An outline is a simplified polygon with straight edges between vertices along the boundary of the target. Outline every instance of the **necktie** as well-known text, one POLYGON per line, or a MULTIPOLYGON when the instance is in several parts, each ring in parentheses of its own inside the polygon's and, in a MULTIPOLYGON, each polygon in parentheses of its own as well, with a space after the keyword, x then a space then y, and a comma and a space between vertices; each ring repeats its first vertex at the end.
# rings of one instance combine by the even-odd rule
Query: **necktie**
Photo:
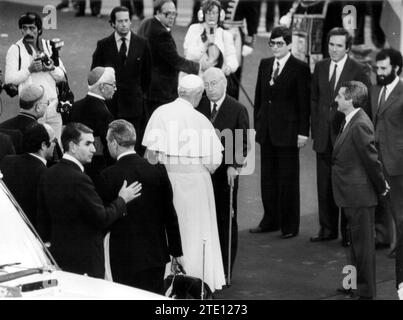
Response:
POLYGON ((336 75, 337 63, 336 65, 335 63, 334 68, 329 84, 330 82, 330 88, 331 86, 332 93, 334 93, 336 82, 336 75))
POLYGON ((273 73, 272 76, 272 80, 273 82, 276 81, 277 78, 279 74, 279 71, 280 65, 278 60, 276 63, 276 68, 273 73))
POLYGON ((119 56, 120 56, 122 62, 125 63, 126 57, 127 48, 126 43, 126 38, 123 37, 121 38, 122 42, 119 52, 119 56))
POLYGON ((217 113, 217 105, 215 102, 213 105, 213 109, 211 113, 211 121, 214 121, 215 118, 217 113))
POLYGON ((378 113, 380 109, 384 104, 386 100, 386 86, 384 86, 383 85, 382 92, 379 102, 378 109, 378 113))
POLYGON ((343 120, 341 124, 340 131, 339 132, 339 136, 340 136, 344 129, 345 123, 346 125, 346 120, 343 120))

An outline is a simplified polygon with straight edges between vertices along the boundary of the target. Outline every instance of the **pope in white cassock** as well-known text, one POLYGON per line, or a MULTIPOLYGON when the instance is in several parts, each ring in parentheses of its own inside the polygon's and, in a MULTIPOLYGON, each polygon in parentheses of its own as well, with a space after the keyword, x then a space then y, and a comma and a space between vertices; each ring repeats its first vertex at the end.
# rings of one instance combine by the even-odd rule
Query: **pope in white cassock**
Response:
POLYGON ((179 98, 172 102, 161 106, 154 111, 147 125, 142 143, 147 149, 147 156, 150 160, 155 159, 165 164, 173 191, 174 204, 178 217, 183 249, 183 266, 187 274, 202 279, 203 275, 203 242, 205 242, 204 280, 213 292, 222 288, 225 283, 225 279, 218 233, 213 187, 210 174, 221 164, 223 147, 210 121, 203 115, 194 109, 199 103, 204 89, 203 79, 195 75, 186 75, 179 81, 178 92, 179 98))

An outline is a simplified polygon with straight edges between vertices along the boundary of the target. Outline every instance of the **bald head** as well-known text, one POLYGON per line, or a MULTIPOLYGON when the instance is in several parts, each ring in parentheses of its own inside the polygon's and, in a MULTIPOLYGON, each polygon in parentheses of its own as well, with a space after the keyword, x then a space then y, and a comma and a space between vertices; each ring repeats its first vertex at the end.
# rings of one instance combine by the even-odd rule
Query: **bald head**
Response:
POLYGON ((204 85, 206 92, 206 94, 210 101, 216 102, 222 98, 226 94, 227 81, 226 77, 222 70, 214 67, 211 67, 205 71, 203 75, 204 85))
POLYGON ((179 82, 178 89, 178 96, 188 101, 195 107, 199 104, 202 94, 204 90, 203 80, 198 76, 190 74, 181 78, 179 82))
POLYGON ((43 86, 36 84, 30 84, 22 89, 20 93, 20 107, 23 109, 28 110, 33 108, 37 102, 43 98, 44 94, 44 90, 43 86))

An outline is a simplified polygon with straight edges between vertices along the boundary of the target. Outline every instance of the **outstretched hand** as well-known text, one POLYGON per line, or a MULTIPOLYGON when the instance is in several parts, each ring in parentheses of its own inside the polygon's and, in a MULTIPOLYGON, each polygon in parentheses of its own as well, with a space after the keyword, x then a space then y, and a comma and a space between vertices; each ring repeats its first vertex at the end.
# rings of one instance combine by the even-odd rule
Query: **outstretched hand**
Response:
POLYGON ((128 186, 127 187, 127 182, 125 179, 118 195, 119 196, 127 203, 140 196, 142 187, 141 183, 137 182, 138 181, 134 182, 128 186))

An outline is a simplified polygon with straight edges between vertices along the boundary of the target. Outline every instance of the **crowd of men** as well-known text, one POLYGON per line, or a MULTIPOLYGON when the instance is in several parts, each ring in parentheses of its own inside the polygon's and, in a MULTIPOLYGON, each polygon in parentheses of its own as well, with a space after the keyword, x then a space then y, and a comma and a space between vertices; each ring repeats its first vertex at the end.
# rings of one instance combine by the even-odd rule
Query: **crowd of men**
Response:
MULTIPOLYGON (((68 123, 62 125, 58 96, 59 83, 67 80, 65 67, 60 58, 55 43, 41 39, 42 23, 39 15, 32 12, 24 14, 18 22, 23 37, 9 48, 6 59, 5 79, 9 94, 18 94, 20 111, 17 116, 0 123, 0 166, 5 182, 63 269, 162 293, 166 264, 171 261, 172 273, 184 268, 188 274, 204 279, 212 291, 219 290, 229 284, 237 250, 237 195, 240 171, 244 165, 248 149, 249 116, 245 106, 227 93, 228 78, 222 69, 214 67, 205 68, 202 62, 188 60, 179 55, 170 30, 177 14, 175 3, 170 0, 160 0, 155 2, 155 16, 141 22, 138 35, 131 31, 130 9, 121 6, 113 9, 109 21, 115 32, 98 42, 93 54, 87 96, 73 103, 68 123), (236 130, 242 130, 241 144, 229 144, 222 132, 228 130, 234 139, 236 130), (188 74, 178 81, 179 71, 188 74), (183 138, 183 133, 195 133, 183 138)), ((294 57, 291 52, 292 31, 285 26, 273 27, 268 44, 273 56, 260 61, 256 84, 253 116, 257 142, 261 145, 261 192, 264 211, 261 222, 250 233, 279 232, 282 240, 298 236, 300 216, 299 150, 306 146, 310 132, 316 154, 319 232, 309 240, 313 243, 338 239, 340 216, 342 245, 351 248, 351 263, 357 267, 357 290, 341 290, 353 298, 372 299, 376 297, 375 266, 375 249, 391 246, 396 255, 397 287, 403 282, 402 203, 403 149, 403 84, 399 78, 403 64, 401 52, 390 48, 380 50, 376 56, 376 84, 372 85, 364 67, 348 56, 354 39, 343 27, 332 28, 327 35, 328 57, 316 63, 313 74, 306 63, 294 57)))

